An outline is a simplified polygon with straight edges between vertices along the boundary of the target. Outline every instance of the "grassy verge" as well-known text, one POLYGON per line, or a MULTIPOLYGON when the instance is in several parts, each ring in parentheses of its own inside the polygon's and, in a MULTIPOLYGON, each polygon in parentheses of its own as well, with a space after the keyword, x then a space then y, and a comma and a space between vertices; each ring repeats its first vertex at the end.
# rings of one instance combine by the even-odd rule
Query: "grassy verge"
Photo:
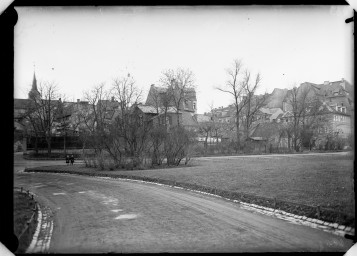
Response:
POLYGON ((30 219, 34 212, 33 209, 35 205, 34 201, 25 193, 22 193, 18 191, 14 191, 14 231, 19 240, 19 245, 17 251, 14 253, 24 253, 30 244, 37 225, 37 217, 36 213, 29 227, 24 233, 27 223, 30 219))
POLYGON ((241 157, 237 158, 194 159, 190 168, 183 168, 125 171, 100 171, 80 166, 57 166, 33 168, 39 171, 49 171, 75 173, 79 174, 108 176, 126 178, 138 179, 169 184, 174 184, 185 187, 210 192, 215 190, 217 194, 230 198, 269 207, 275 207, 293 213, 347 225, 354 226, 355 205, 354 200, 353 167, 353 157, 346 155, 323 155, 319 156, 309 155, 294 155, 290 156, 241 157), (319 217, 316 208, 319 204, 321 212, 319 217))

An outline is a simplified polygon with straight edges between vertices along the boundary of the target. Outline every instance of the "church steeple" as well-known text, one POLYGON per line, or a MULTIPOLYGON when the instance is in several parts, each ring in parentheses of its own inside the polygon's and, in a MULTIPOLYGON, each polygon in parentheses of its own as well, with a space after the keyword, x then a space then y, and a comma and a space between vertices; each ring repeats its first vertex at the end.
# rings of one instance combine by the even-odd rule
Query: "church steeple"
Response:
POLYGON ((41 98, 41 96, 37 88, 37 81, 35 73, 35 70, 34 72, 32 86, 32 87, 28 95, 28 98, 31 99, 36 99, 41 98))
POLYGON ((32 87, 32 91, 37 91, 37 82, 35 74, 35 70, 34 72, 33 80, 32 87))

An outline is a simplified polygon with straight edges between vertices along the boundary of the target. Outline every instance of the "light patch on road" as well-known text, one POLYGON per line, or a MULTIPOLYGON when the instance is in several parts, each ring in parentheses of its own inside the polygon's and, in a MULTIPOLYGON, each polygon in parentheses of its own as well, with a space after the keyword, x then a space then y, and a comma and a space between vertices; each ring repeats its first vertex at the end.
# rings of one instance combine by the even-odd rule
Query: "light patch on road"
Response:
POLYGON ((109 198, 106 200, 101 202, 104 204, 112 204, 110 203, 115 204, 116 204, 118 200, 113 198, 109 198))
POLYGON ((135 214, 122 214, 124 215, 120 215, 114 219, 133 219, 137 218, 137 215, 135 214))
POLYGON ((65 195, 67 193, 62 192, 60 193, 53 193, 53 195, 65 195))
POLYGON ((36 185, 38 186, 33 186, 33 188, 38 188, 43 187, 48 185, 36 185))
POLYGON ((86 191, 79 191, 81 192, 77 192, 82 194, 85 193, 86 193, 86 191))
POLYGON ((68 185, 72 185, 76 183, 67 183, 69 184, 65 184, 68 185))
POLYGON ((110 211, 117 213, 116 212, 124 211, 121 209, 114 209, 110 211))

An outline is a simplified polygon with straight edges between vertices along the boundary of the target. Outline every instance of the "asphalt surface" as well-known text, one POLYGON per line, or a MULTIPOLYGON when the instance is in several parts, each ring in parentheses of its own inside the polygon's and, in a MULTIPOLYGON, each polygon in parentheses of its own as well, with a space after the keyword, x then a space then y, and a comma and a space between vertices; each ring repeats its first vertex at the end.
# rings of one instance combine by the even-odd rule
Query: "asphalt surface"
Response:
MULTIPOLYGON (((15 172, 15 186, 21 186, 35 193, 40 203, 49 206, 54 214, 54 227, 49 252, 54 253, 88 253, 123 252, 275 252, 326 251, 333 252, 337 251, 346 252, 352 245, 352 241, 330 233, 278 219, 258 213, 254 213, 243 209, 237 204, 218 198, 204 195, 180 189, 142 183, 62 174, 30 173, 15 172)), ((26 161, 19 163, 15 159, 15 170, 21 170, 24 166, 28 166, 26 161)), ((52 165, 47 161, 41 161, 43 165, 52 165)))

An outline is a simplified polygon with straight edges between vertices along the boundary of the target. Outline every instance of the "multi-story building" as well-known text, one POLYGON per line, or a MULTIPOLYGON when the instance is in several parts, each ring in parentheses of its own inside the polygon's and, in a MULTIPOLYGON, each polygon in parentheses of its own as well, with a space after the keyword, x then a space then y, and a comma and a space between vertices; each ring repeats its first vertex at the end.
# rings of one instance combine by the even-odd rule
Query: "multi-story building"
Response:
POLYGON ((169 88, 159 87, 152 84, 149 91, 145 105, 138 105, 138 108, 145 114, 153 115, 154 123, 161 125, 165 124, 169 126, 175 126, 181 124, 187 128, 195 129, 198 125, 196 116, 197 114, 197 103, 196 92, 194 88, 186 88, 183 90, 179 88, 177 84, 169 88))

